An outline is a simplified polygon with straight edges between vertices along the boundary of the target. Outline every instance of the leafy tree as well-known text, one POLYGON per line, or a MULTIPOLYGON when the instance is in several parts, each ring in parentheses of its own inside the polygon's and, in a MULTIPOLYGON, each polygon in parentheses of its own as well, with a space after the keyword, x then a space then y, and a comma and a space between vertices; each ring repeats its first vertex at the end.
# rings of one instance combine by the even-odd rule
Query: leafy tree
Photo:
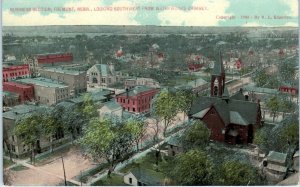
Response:
POLYGON ((256 86, 260 87, 266 85, 270 77, 267 74, 266 70, 264 69, 257 71, 256 72, 252 74, 252 80, 255 82, 256 86))
POLYGON ((209 142, 210 131, 209 130, 205 125, 204 123, 198 120, 195 122, 194 122, 190 128, 186 130, 185 135, 182 137, 184 148, 188 150, 192 148, 203 148, 207 146, 209 142))
POLYGON ((229 160, 224 162, 223 163, 216 173, 218 173, 215 181, 214 184, 217 185, 222 185, 226 186, 231 185, 248 185, 250 184, 255 185, 259 185, 260 183, 260 178, 255 168, 249 164, 233 160, 229 160))
POLYGON ((144 120, 144 119, 135 118, 131 118, 126 121, 126 129, 132 134, 134 141, 135 142, 137 151, 139 150, 139 145, 141 142, 143 137, 145 136, 147 124, 144 120))
POLYGON ((87 120, 97 116, 97 112, 96 107, 92 99, 92 98, 91 94, 86 94, 85 93, 84 98, 82 109, 82 112, 87 120))
POLYGON ((104 157, 109 164, 110 168, 108 172, 109 178, 112 171, 113 171, 117 163, 122 161, 126 159, 126 157, 132 150, 133 141, 133 137, 130 130, 125 126, 123 122, 117 122, 113 123, 112 121, 107 119, 100 121, 99 119, 93 118, 89 123, 89 124, 84 131, 84 135, 79 141, 79 142, 87 152, 91 154, 93 158, 100 161, 104 157))
POLYGON ((170 174, 171 178, 181 185, 211 185, 213 181, 213 164, 211 160, 204 152, 197 150, 191 150, 191 151, 177 155, 174 161, 174 163, 176 163, 170 172, 170 174))
POLYGON ((271 97, 271 98, 267 100, 266 105, 273 115, 273 122, 274 122, 276 115, 280 108, 280 103, 281 105, 279 98, 276 96, 275 96, 271 97))
POLYGON ((31 163, 34 159, 36 144, 37 140, 39 140, 41 132, 41 124, 43 120, 42 120, 41 116, 37 113, 33 113, 33 114, 25 116, 16 121, 16 125, 14 129, 15 135, 21 138, 23 143, 30 148, 31 152, 31 153, 30 157, 31 163))
POLYGON ((195 97, 195 94, 193 93, 191 88, 187 88, 185 89, 180 89, 180 90, 176 92, 176 98, 178 101, 178 107, 183 113, 184 111, 184 118, 185 118, 187 114, 190 110, 192 105, 192 103, 195 97))
POLYGON ((79 136, 77 135, 81 135, 82 130, 82 126, 83 128, 85 122, 84 121, 84 117, 82 113, 77 109, 76 108, 72 108, 70 109, 65 109, 64 116, 63 114, 63 119, 65 131, 70 133, 72 137, 72 142, 79 136))
POLYGON ((153 115, 157 117, 162 121, 164 126, 163 129, 163 134, 165 137, 167 129, 171 124, 177 114, 178 110, 178 101, 174 95, 170 92, 166 90, 164 90, 160 92, 154 99, 152 109, 153 107, 153 115))

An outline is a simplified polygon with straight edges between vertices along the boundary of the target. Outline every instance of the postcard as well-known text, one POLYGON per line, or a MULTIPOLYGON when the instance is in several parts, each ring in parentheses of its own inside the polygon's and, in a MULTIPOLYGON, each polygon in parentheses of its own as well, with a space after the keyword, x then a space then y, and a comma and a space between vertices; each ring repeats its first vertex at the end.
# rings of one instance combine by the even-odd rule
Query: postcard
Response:
POLYGON ((299 185, 299 61, 298 0, 80 0, 2 0, 2 122, 3 184, 10 186, 152 186, 202 186, 299 185))

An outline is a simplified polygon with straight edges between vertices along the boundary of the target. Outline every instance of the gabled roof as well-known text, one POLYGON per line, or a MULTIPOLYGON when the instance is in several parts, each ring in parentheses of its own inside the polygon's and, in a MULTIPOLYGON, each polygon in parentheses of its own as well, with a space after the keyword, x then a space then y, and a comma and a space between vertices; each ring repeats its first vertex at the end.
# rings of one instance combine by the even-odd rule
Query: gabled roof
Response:
POLYGON ((13 120, 17 119, 21 116, 26 114, 31 113, 35 111, 41 110, 45 110, 46 108, 50 108, 50 107, 42 105, 43 106, 31 105, 22 104, 22 105, 13 106, 11 110, 3 113, 3 118, 11 119, 13 120))
POLYGON ((135 176, 138 181, 143 183, 147 185, 151 185, 155 186, 156 185, 160 185, 161 183, 162 178, 158 174, 156 171, 151 170, 138 167, 133 169, 129 172, 131 173, 135 176))
POLYGON ((182 145, 181 140, 183 135, 185 131, 186 130, 183 130, 174 135, 170 137, 168 141, 166 142, 170 145, 181 147, 182 145))
POLYGON ((97 70, 101 73, 102 76, 106 76, 113 75, 113 74, 110 69, 108 65, 106 64, 96 64, 93 66, 95 66, 97 70))
POLYGON ((241 125, 250 124, 256 124, 256 120, 258 108, 258 103, 256 103, 249 101, 243 101, 239 100, 229 99, 226 102, 224 99, 216 97, 204 97, 202 96, 195 99, 190 110, 189 115, 193 117, 202 116, 199 114, 203 114, 207 108, 211 108, 213 106, 217 111, 220 116, 226 125, 227 125, 233 121, 236 122, 241 122, 240 126, 241 125), (232 111, 232 113, 229 112, 232 111))
POLYGON ((221 52, 219 52, 219 57, 218 62, 217 60, 214 64, 214 67, 212 73, 212 75, 216 75, 219 76, 225 73, 224 70, 224 68, 222 58, 221 52))

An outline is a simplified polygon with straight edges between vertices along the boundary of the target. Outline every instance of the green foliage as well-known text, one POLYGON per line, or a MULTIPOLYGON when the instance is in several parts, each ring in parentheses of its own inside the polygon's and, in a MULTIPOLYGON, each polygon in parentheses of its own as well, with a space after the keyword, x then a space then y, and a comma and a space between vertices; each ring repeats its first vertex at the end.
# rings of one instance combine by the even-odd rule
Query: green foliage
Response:
POLYGON ((267 100, 266 105, 268 108, 273 114, 273 122, 275 117, 275 116, 278 111, 280 107, 280 103, 281 105, 279 98, 276 96, 275 96, 271 97, 271 98, 267 100))
POLYGON ((164 125, 163 134, 165 135, 167 129, 176 115, 177 115, 178 109, 178 101, 175 95, 170 92, 166 90, 164 90, 160 92, 154 99, 152 107, 152 114, 156 117, 163 121, 164 125))
POLYGON ((100 159, 105 158, 110 165, 114 167, 117 162, 122 161, 127 158, 125 157, 132 152, 132 147, 134 139, 132 134, 131 129, 126 126, 124 121, 120 121, 109 119, 99 121, 101 120, 94 118, 89 122, 89 124, 84 130, 84 135, 79 141, 83 148, 89 153, 96 159, 100 159))
POLYGON ((260 177, 259 177, 255 168, 249 164, 244 163, 237 161, 231 160, 229 160, 224 162, 218 170, 218 174, 216 178, 215 179, 214 185, 248 185, 250 184, 255 185, 259 185, 259 181, 260 177))
POLYGON ((213 175, 212 177, 213 169, 213 164, 211 160, 204 152, 197 150, 192 150, 190 151, 176 156, 174 163, 177 163, 176 164, 170 173, 172 179, 176 181, 179 185, 208 185, 212 184, 213 180, 213 175))
POLYGON ((138 146, 146 132, 147 123, 146 123, 144 119, 137 118, 137 117, 135 118, 131 117, 133 118, 129 118, 125 123, 125 127, 126 131, 130 132, 130 133, 136 144, 138 151, 139 147, 138 146))
POLYGON ((196 96, 195 95, 192 91, 192 89, 181 89, 176 92, 176 96, 175 96, 178 103, 178 109, 185 113, 186 116, 187 114, 191 108, 192 104, 193 101, 196 96))
POLYGON ((22 142, 26 145, 30 147, 34 147, 35 144, 38 139, 39 139, 41 130, 42 117, 37 113, 33 113, 33 114, 25 116, 16 121, 16 125, 14 131, 16 135, 17 136, 22 138, 22 142))
POLYGON ((266 70, 264 69, 260 70, 259 70, 255 72, 252 76, 252 80, 255 82, 256 86, 261 87, 267 84, 267 83, 270 78, 267 74, 266 70))
POLYGON ((190 127, 187 131, 186 131, 184 136, 182 137, 183 143, 185 149, 197 148, 201 148, 202 149, 206 147, 208 145, 209 141, 210 132, 208 128, 206 127, 204 123, 198 120, 190 127))
POLYGON ((96 107, 92 99, 92 98, 91 94, 88 94, 88 93, 84 95, 84 99, 82 109, 83 107, 82 112, 84 115, 86 119, 90 119, 97 116, 97 112, 96 107))

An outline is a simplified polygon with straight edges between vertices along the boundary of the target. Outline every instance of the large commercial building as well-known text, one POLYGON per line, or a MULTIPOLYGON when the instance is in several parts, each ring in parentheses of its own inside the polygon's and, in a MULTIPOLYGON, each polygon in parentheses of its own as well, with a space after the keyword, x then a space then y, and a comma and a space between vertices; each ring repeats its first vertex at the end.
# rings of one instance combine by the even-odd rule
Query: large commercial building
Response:
POLYGON ((30 101, 34 99, 34 89, 33 85, 26 85, 15 82, 4 82, 3 85, 3 91, 6 91, 14 93, 19 95, 19 101, 22 103, 26 101, 30 101))
POLYGON ((25 64, 25 65, 14 66, 4 67, 3 68, 3 73, 2 71, 3 77, 3 81, 6 82, 12 80, 14 80, 18 78, 26 78, 30 77, 31 74, 29 70, 29 66, 25 64))
POLYGON ((35 55, 31 57, 27 57, 23 60, 25 64, 28 64, 29 66, 30 71, 34 74, 38 73, 39 68, 47 66, 53 66, 72 63, 73 59, 73 57, 72 53, 52 53, 50 54, 41 54, 35 55))
POLYGON ((70 93, 69 86, 66 85, 61 82, 56 81, 49 79, 38 77, 40 78, 33 78, 21 79, 17 81, 24 84, 34 85, 35 100, 38 102, 42 104, 51 105, 55 104, 63 100, 70 98, 70 93))
POLYGON ((116 100, 123 108, 123 110, 125 110, 129 112, 137 113, 141 113, 150 111, 151 106, 151 102, 154 97, 159 91, 159 89, 147 87, 145 86, 136 86, 135 88, 130 90, 126 88, 126 92, 116 96, 116 100))
POLYGON ((73 97, 73 95, 77 95, 80 93, 86 92, 87 88, 86 71, 79 71, 71 70, 60 68, 41 68, 39 71, 39 72, 42 77, 62 82, 68 85, 70 89, 70 93, 73 97))
POLYGON ((145 86, 154 88, 158 88, 160 87, 159 83, 155 80, 151 78, 128 78, 130 79, 125 79, 124 83, 125 87, 126 88, 130 89, 135 87, 136 86, 145 86))

